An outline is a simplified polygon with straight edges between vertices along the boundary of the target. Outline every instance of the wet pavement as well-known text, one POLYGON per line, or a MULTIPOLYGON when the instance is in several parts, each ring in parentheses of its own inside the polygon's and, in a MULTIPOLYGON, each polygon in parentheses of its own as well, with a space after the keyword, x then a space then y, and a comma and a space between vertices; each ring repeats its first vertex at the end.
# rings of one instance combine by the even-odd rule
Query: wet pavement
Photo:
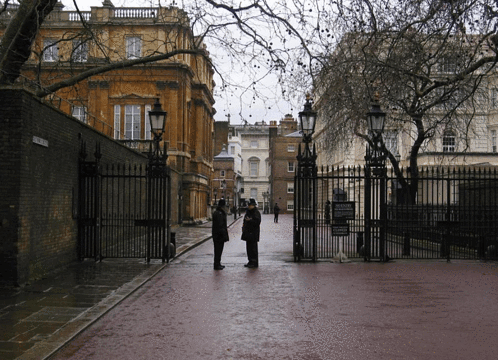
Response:
MULTIPOLYGON (((21 359, 44 359, 119 303, 154 276, 158 272, 167 265, 158 260, 152 260, 149 265, 142 259, 106 259, 100 263, 90 260, 73 264, 63 271, 46 277, 22 288, 0 288, 0 360, 21 359)), ((191 227, 180 227, 175 229, 177 246, 176 253, 177 257, 194 248, 211 237, 211 222, 191 227)), ((235 218, 231 217, 229 222, 233 222, 235 218)))
POLYGON ((147 282, 85 330, 52 357, 57 359, 329 359, 495 359, 498 348, 498 264, 464 261, 398 261, 386 263, 369 263, 359 262, 341 263, 326 261, 315 263, 292 263, 292 216, 281 215, 278 224, 274 224, 272 215, 263 215, 259 269, 248 269, 242 265, 247 262, 244 242, 240 241, 241 219, 230 228, 230 242, 226 244, 222 260, 226 267, 223 271, 213 271, 213 243, 208 241, 172 261, 147 282))

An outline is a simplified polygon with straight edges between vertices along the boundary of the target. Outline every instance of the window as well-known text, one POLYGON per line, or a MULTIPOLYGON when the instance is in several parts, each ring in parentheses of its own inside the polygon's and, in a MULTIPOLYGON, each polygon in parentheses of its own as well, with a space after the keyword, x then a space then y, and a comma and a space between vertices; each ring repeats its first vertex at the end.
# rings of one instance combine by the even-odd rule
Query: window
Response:
POLYGON ((251 148, 258 148, 258 141, 256 140, 251 140, 250 145, 251 148))
POLYGON ((491 91, 491 106, 493 109, 497 109, 498 107, 498 90, 497 88, 493 88, 491 91))
POLYGON ((44 48, 43 53, 43 60, 49 62, 54 62, 58 60, 58 50, 57 41, 53 39, 45 39, 43 43, 44 48))
POLYGON ((220 170, 220 177, 223 177, 224 178, 226 174, 225 175, 225 170, 220 170))
POLYGON ((126 40, 126 55, 127 59, 133 59, 140 58, 141 56, 141 38, 139 37, 127 37, 126 40))
POLYGON ((455 134, 454 132, 450 130, 451 131, 445 131, 444 135, 443 136, 443 152, 455 152, 456 148, 456 139, 455 134))
POLYGON ((79 120, 83 122, 86 122, 86 108, 83 106, 74 106, 72 110, 72 116, 79 120))
POLYGON ((250 198, 252 198, 256 200, 257 198, 257 188, 251 188, 250 191, 250 198))
POLYGON ((292 182, 288 182, 287 185, 287 193, 294 193, 294 183, 292 182))
POLYGON ((88 58, 88 43, 86 42, 82 42, 82 40, 74 40, 73 43, 73 47, 72 60, 75 62, 86 62, 88 58))
POLYGON ((125 105, 125 139, 129 140, 133 140, 140 139, 140 126, 141 122, 140 115, 140 105, 125 105))
POLYGON ((287 151, 290 152, 295 152, 295 145, 291 144, 293 145, 288 145, 287 147, 287 151))
POLYGON ((288 162, 288 172, 292 172, 296 171, 294 169, 294 162, 288 162))
POLYGON ((253 160, 249 162, 250 168, 250 176, 253 177, 257 177, 258 175, 259 162, 253 160))
POLYGON ((287 203, 287 210, 289 211, 293 211, 294 209, 294 201, 292 200, 288 200, 287 203))
POLYGON ((491 138, 492 152, 495 153, 497 152, 497 141, 496 130, 491 130, 491 138))
POLYGON ((115 105, 114 108, 114 137, 115 139, 119 139, 121 138, 120 134, 121 130, 121 106, 119 105, 115 105))
POLYGON ((230 154, 235 155, 235 146, 230 146, 230 154))
POLYGON ((457 70, 457 65, 458 65, 456 57, 452 56, 448 56, 443 59, 442 58, 441 68, 441 72, 446 73, 455 73, 457 70))

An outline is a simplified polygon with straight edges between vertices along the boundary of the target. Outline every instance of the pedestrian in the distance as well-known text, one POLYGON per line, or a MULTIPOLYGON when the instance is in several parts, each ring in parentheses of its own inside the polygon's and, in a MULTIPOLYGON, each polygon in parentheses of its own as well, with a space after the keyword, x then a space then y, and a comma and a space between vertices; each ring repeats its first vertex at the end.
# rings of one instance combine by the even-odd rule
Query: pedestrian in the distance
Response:
POLYGON ((222 270, 226 267, 221 264, 221 258, 225 242, 229 241, 229 237, 227 227, 227 215, 224 209, 225 204, 225 200, 221 199, 218 203, 217 207, 213 214, 212 221, 212 236, 214 244, 214 270, 222 270))
POLYGON ((250 199, 246 213, 243 222, 242 235, 241 239, 246 241, 246 248, 248 260, 248 264, 243 265, 249 268, 258 268, 258 244, 260 235, 260 231, 261 215, 256 206, 256 203, 254 199, 250 199))
POLYGON ((279 208, 277 203, 275 203, 274 210, 274 223, 278 223, 278 219, 280 208, 279 208))

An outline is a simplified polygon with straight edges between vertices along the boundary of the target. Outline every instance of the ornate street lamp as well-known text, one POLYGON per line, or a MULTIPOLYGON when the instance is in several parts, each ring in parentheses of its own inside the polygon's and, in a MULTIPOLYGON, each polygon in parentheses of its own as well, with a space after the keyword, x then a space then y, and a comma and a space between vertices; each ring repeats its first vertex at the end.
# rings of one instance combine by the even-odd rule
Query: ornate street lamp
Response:
MULTIPOLYGON (((309 95, 307 95, 303 111, 299 112, 299 119, 304 145, 304 152, 301 151, 301 144, 299 144, 297 159, 298 161, 298 166, 295 178, 295 193, 294 195, 295 217, 298 227, 302 224, 316 224, 317 216, 317 182, 316 149, 315 145, 312 152, 310 146, 315 128, 317 113, 312 110, 312 101, 309 95)), ((301 237, 301 231, 294 232, 294 258, 296 262, 303 254, 303 248, 310 249, 313 261, 317 260, 317 234, 315 226, 311 226, 311 231, 306 232, 305 236, 301 237)))
POLYGON ((366 162, 367 166, 373 168, 384 167, 386 155, 382 149, 381 144, 382 135, 384 128, 385 123, 386 113, 382 111, 379 102, 376 98, 372 104, 372 108, 367 114, 367 123, 369 132, 371 136, 372 149, 369 145, 367 148, 367 153, 365 157, 366 162))
POLYGON ((381 110, 380 105, 377 99, 373 102, 371 110, 367 114, 367 122, 368 128, 373 137, 377 138, 381 137, 383 132, 384 128, 386 113, 381 110))
POLYGON ((305 103, 303 111, 299 112, 299 121, 301 126, 301 130, 303 134, 303 139, 305 143, 310 143, 312 139, 312 136, 315 130, 316 118, 317 113, 312 110, 311 96, 307 93, 306 99, 306 103, 305 103))
POLYGON ((213 191, 214 195, 214 205, 217 205, 217 193, 218 195, 216 187, 213 191))
MULTIPOLYGON (((153 142, 154 144, 154 152, 151 151, 153 161, 161 161, 160 155, 159 153, 160 141, 164 132, 166 122, 167 112, 162 110, 162 108, 158 98, 156 98, 153 109, 149 113, 149 119, 151 127, 151 131, 154 136, 153 142)), ((164 161, 166 157, 166 151, 164 151, 164 161)))
POLYGON ((378 256, 381 261, 388 261, 389 257, 387 256, 385 247, 386 241, 387 211, 386 204, 387 200, 386 175, 386 169, 385 165, 386 155, 382 147, 382 135, 384 128, 386 113, 381 110, 378 98, 376 98, 372 104, 371 110, 366 114, 368 129, 371 137, 370 142, 371 146, 367 146, 365 158, 366 163, 364 208, 365 222, 365 250, 364 255, 366 260, 370 260, 371 256, 378 256), (377 248, 373 249, 373 238, 378 238, 377 248))
MULTIPOLYGON (((161 197, 158 197, 156 190, 159 184, 167 190, 171 185, 169 171, 166 163, 167 155, 166 146, 164 143, 164 150, 162 156, 160 153, 160 142, 164 132, 167 114, 162 108, 158 98, 157 97, 153 108, 149 113, 149 118, 151 131, 154 136, 153 140, 151 144, 148 169, 148 177, 147 212, 149 220, 156 217, 160 208, 167 211, 168 215, 171 214, 171 193, 167 192, 167 201, 161 202, 161 197), (154 144, 154 149, 151 148, 154 144)), ((151 244, 152 239, 160 239, 163 245, 163 253, 168 259, 172 257, 174 253, 174 243, 171 242, 171 237, 169 224, 163 224, 165 231, 157 231, 148 225, 147 228, 147 258, 150 259, 152 249, 151 244)))
POLYGON ((307 94, 303 111, 299 112, 299 120, 303 137, 304 146, 304 150, 301 154, 301 146, 299 146, 298 156, 297 156, 299 167, 298 171, 300 175, 313 175, 316 171, 316 150, 314 146, 311 152, 310 145, 315 128, 317 113, 312 110, 312 101, 309 94, 307 94))

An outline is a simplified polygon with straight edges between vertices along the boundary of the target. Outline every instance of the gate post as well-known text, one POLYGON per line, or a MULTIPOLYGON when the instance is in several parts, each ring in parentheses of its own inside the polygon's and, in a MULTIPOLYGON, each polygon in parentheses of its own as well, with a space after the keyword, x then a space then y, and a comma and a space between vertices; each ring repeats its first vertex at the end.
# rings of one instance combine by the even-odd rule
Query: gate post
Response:
POLYGON ((169 176, 166 162, 167 158, 166 143, 163 141, 163 150, 162 155, 160 149, 160 142, 164 133, 167 113, 162 108, 158 98, 156 99, 153 109, 149 112, 150 128, 154 137, 151 143, 148 170, 147 174, 149 187, 148 192, 148 205, 147 248, 146 261, 150 262, 153 246, 155 258, 160 252, 163 263, 167 258, 169 262, 170 233, 170 225, 169 221, 171 205, 169 176), (154 143, 154 149, 151 148, 154 143))
POLYGON ((371 228, 372 230, 371 221, 372 217, 371 210, 371 174, 370 167, 366 166, 364 170, 365 175, 364 196, 364 219, 365 225, 364 242, 365 240, 364 247, 364 261, 370 261, 371 253, 371 228))
POLYGON ((311 153, 310 146, 315 126, 317 113, 312 110, 312 102, 310 96, 307 95, 303 111, 299 112, 299 118, 304 145, 304 150, 302 153, 300 143, 297 158, 298 162, 298 166, 295 178, 296 185, 294 196, 295 209, 294 216, 295 231, 294 236, 294 259, 304 257, 311 252, 311 257, 313 261, 317 260, 317 187, 316 147, 314 145, 311 153))
POLYGON ((96 150, 94 154, 95 161, 86 161, 87 154, 86 149, 86 143, 82 141, 79 157, 79 192, 78 196, 79 200, 78 223, 78 256, 80 261, 84 259, 92 257, 97 261, 102 259, 100 239, 101 205, 100 196, 100 160, 102 156, 100 149, 100 143, 96 143, 96 150))
POLYGON ((378 235, 378 250, 380 261, 387 261, 388 258, 385 252, 386 228, 387 217, 386 198, 386 168, 385 166, 386 154, 383 147, 382 139, 382 135, 386 113, 381 110, 378 97, 378 94, 372 104, 372 108, 367 114, 367 121, 369 130, 371 137, 368 144, 372 146, 367 146, 365 158, 366 166, 366 182, 365 197, 365 221, 368 226, 366 237, 369 249, 367 251, 368 256, 372 257, 372 251, 371 247, 372 239, 371 234, 373 222, 372 215, 376 214, 375 225, 379 228, 378 235), (372 186, 379 186, 377 193, 372 186))

